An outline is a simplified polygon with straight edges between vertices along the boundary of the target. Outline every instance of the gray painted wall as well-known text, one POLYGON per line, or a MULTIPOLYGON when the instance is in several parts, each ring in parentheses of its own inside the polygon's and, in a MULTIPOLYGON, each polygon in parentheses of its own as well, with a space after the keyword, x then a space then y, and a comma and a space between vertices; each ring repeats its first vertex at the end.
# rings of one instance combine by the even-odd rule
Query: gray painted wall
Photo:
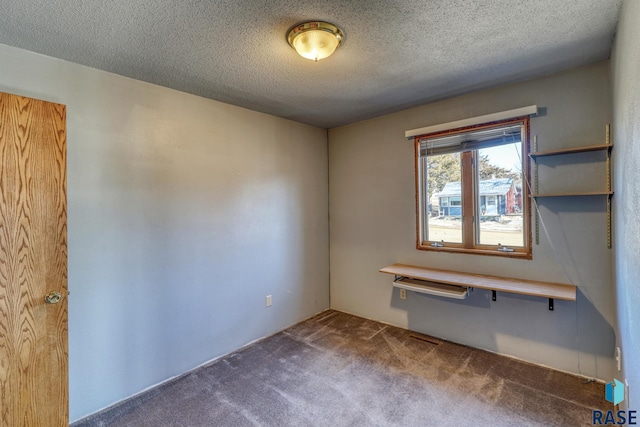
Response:
MULTIPOLYGON (((0 90, 66 104, 68 108, 70 343, 71 417, 72 421, 326 308, 329 303, 327 205, 331 205, 331 303, 334 308, 545 365, 607 380, 614 374, 612 355, 615 341, 611 251, 606 248, 605 212, 603 199, 572 199, 544 202, 540 207, 545 230, 530 262, 482 256, 427 253, 415 250, 415 217, 412 143, 402 137, 405 130, 533 104, 546 108, 544 115, 532 120, 532 134, 538 134, 540 150, 602 143, 605 123, 611 122, 610 63, 604 62, 544 78, 474 93, 329 131, 330 157, 327 163, 326 131, 0 45, 0 90), (476 290, 468 301, 460 302, 413 294, 404 302, 390 286, 391 278, 376 271, 393 262, 578 284, 578 303, 556 301, 556 312, 546 310, 546 300, 500 293, 495 303, 488 292, 476 290), (274 295, 274 307, 264 308, 266 294, 274 295), (331 197, 327 193, 327 168, 329 172, 331 197)), ((640 382, 631 367, 638 364, 638 341, 632 339, 632 325, 638 324, 638 290, 630 285, 638 275, 638 227, 633 221, 637 204, 636 171, 638 128, 638 49, 631 41, 639 37, 631 22, 640 20, 638 3, 626 2, 614 60, 616 221, 617 279, 621 338, 626 376, 633 385, 640 382)), ((585 154, 569 166, 554 161, 541 167, 541 189, 585 188, 604 184, 602 156, 585 154)))
POLYGON ((613 81, 613 131, 615 147, 614 152, 614 180, 616 187, 614 202, 615 236, 614 240, 618 326, 619 340, 622 350, 623 373, 616 375, 619 379, 625 379, 629 385, 627 405, 631 409, 640 410, 640 232, 640 223, 638 219, 640 208, 640 81, 640 26, 640 1, 624 1, 612 57, 613 81))
POLYGON ((68 208, 69 274, 70 412, 73 421, 218 356, 231 352, 247 343, 280 330, 329 306, 328 261, 328 178, 326 130, 316 128, 0 45, 0 90, 68 105, 68 208), (273 307, 265 308, 265 295, 273 294, 273 307))
MULTIPOLYGON (((602 379, 610 379, 613 373, 614 329, 615 317, 612 287, 612 251, 606 246, 606 201, 604 197, 570 198, 540 202, 541 216, 548 232, 540 231, 540 245, 534 245, 533 260, 513 260, 496 257, 426 252, 415 250, 415 214, 413 145, 403 137, 405 130, 536 104, 545 109, 544 114, 531 120, 532 135, 538 135, 540 150, 605 143, 605 124, 611 121, 610 63, 606 61, 544 78, 474 93, 335 129, 329 130, 331 277, 331 304, 334 308, 461 343, 509 355, 551 367, 602 379), (409 293, 407 300, 400 300, 398 291, 391 287, 392 277, 378 272, 380 268, 396 262, 477 273, 574 284, 579 287, 577 303, 557 300, 553 313, 547 310, 547 300, 512 294, 498 294, 497 302, 492 302, 489 291, 475 290, 467 301, 460 301, 409 293)), ((566 165, 558 159, 550 159, 540 167, 540 190, 606 189, 604 152, 579 155, 566 165)))

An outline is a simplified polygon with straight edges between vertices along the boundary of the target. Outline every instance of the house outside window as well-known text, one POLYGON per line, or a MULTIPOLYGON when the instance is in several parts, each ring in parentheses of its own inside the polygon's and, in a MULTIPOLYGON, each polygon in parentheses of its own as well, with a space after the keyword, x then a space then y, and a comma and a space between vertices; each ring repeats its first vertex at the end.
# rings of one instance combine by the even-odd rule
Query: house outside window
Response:
POLYGON ((415 137, 416 161, 416 201, 418 205, 417 249, 505 256, 531 259, 530 204, 527 185, 529 174, 528 147, 529 117, 524 117, 415 137))

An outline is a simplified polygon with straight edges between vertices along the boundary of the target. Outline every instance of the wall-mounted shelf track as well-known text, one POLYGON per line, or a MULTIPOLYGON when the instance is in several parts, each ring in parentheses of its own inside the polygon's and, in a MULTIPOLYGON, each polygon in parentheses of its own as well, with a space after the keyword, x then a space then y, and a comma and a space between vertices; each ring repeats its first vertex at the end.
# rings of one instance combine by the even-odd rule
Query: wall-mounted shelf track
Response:
MULTIPOLYGON (((606 196, 607 222, 607 247, 611 249, 611 199, 614 193, 612 188, 611 179, 611 151, 613 147, 610 136, 610 125, 607 123, 605 133, 605 144, 577 147, 559 149, 542 151, 537 151, 537 137, 534 135, 534 151, 529 154, 530 158, 534 161, 533 174, 533 194, 530 196, 535 199, 556 197, 606 196), (602 190, 575 192, 560 192, 538 193, 538 166, 537 162, 539 158, 554 156, 567 155, 595 151, 606 151, 606 189, 602 190)), ((539 244, 539 224, 538 217, 539 213, 536 209, 536 229, 535 233, 536 239, 536 244, 539 244)))

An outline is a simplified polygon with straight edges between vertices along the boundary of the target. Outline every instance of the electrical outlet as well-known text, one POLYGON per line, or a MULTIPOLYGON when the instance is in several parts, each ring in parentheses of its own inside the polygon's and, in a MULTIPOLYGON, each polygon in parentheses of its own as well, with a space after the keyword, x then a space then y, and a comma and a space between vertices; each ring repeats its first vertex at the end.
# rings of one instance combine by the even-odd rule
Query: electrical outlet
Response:
POLYGON ((265 305, 266 307, 270 307, 272 304, 272 295, 267 295, 265 299, 265 305))
POLYGON ((621 349, 620 347, 616 347, 615 354, 615 359, 618 372, 619 371, 621 371, 621 349))
POLYGON ((405 300, 406 300, 407 296, 406 291, 406 289, 399 289, 400 293, 400 299, 405 300))

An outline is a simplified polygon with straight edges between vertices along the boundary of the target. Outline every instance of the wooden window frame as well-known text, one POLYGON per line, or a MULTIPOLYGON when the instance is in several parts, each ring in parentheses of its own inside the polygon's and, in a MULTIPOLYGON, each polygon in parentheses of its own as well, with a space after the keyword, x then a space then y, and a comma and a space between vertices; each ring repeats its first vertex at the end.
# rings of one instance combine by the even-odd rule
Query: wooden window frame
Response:
POLYGON ((496 256, 519 259, 532 259, 531 207, 530 192, 527 184, 530 180, 530 163, 529 159, 530 139, 530 118, 527 116, 486 123, 460 128, 414 136, 415 176, 416 222, 416 246, 417 250, 496 256), (475 201, 480 199, 476 196, 477 157, 473 154, 478 150, 468 151, 461 151, 462 177, 462 243, 447 242, 445 246, 437 247, 431 246, 435 241, 422 241, 424 208, 420 193, 424 184, 421 183, 422 177, 422 168, 420 154, 420 140, 426 137, 433 138, 475 130, 479 130, 521 123, 524 129, 521 154, 523 178, 522 189, 522 197, 523 231, 524 245, 520 247, 512 247, 513 252, 505 252, 499 251, 499 245, 478 244, 478 231, 473 223, 478 216, 479 207, 475 201))

